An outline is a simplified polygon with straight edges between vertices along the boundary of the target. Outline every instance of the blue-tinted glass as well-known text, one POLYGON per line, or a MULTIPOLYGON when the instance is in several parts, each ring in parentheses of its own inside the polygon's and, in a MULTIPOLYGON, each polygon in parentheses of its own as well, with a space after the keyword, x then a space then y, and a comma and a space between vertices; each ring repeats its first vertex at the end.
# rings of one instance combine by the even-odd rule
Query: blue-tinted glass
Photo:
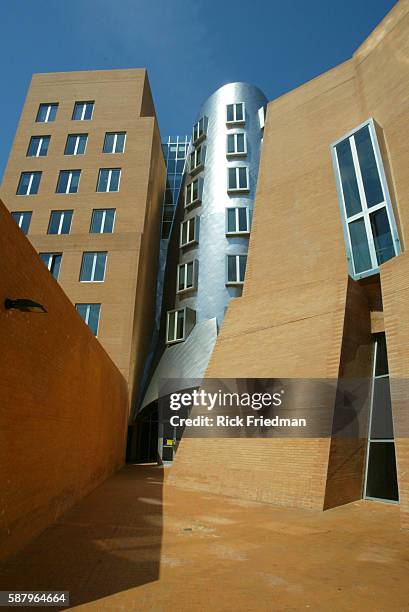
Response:
POLYGON ((106 212, 104 228, 104 233, 111 233, 113 232, 113 228, 115 215, 115 209, 107 209, 106 212))
POLYGON ((170 159, 168 162, 167 168, 168 174, 174 174, 176 170, 176 162, 174 159, 170 159))
POLYGON ((50 221, 48 231, 49 234, 57 234, 59 229, 60 221, 62 213, 59 211, 55 211, 51 213, 50 221))
POLYGON ((227 231, 230 232, 235 232, 236 230, 236 209, 230 207, 227 211, 227 231))
POLYGON ((37 115, 36 121, 39 122, 45 122, 47 114, 48 106, 49 105, 44 104, 40 104, 39 109, 37 115))
POLYGON ((105 269, 106 257, 106 253, 97 253, 97 256, 95 269, 94 278, 93 280, 98 281, 104 281, 105 269))
POLYGON ((229 168, 228 171, 228 184, 229 188, 235 189, 237 187, 236 182, 236 169, 234 168, 229 168))
POLYGON ((121 153, 124 151, 125 139, 125 133, 118 133, 117 136, 116 147, 115 152, 117 153, 121 153))
POLYGON ((244 134, 240 133, 236 135, 237 143, 237 150, 238 154, 239 152, 243 153, 245 151, 244 140, 245 137, 244 134))
POLYGON ((34 172, 33 175, 33 179, 30 190, 30 194, 37 194, 39 188, 41 176, 41 172, 34 172))
POLYGON ((88 325, 93 333, 97 336, 99 320, 100 312, 100 305, 98 304, 91 304, 89 309, 88 320, 88 325))
POLYGON ((228 256, 228 281, 232 282, 236 282, 237 281, 236 270, 236 256, 228 256))
POLYGON ((85 107, 84 120, 90 120, 92 116, 93 107, 93 103, 91 102, 89 102, 85 104, 85 107))
POLYGON ((237 105, 236 103, 236 119, 237 121, 241 121, 244 119, 243 110, 243 105, 242 103, 238 103, 237 105))
POLYGON ((247 182, 247 170, 245 167, 241 167, 240 169, 239 167, 239 186, 241 189, 245 189, 248 187, 247 182))
POLYGON ((40 104, 36 118, 36 122, 52 122, 55 120, 58 106, 58 104, 40 104))
POLYGON ((41 145, 40 147, 39 156, 46 156, 48 152, 49 143, 50 141, 50 137, 48 136, 44 136, 42 139, 41 145))
POLYGON ((109 191, 118 191, 119 186, 120 170, 118 169, 113 169, 111 175, 111 179, 109 189, 109 191))
POLYGON ((78 190, 79 179, 80 175, 80 171, 76 171, 72 171, 71 183, 70 184, 69 193, 76 193, 78 190))
POLYGON ((183 160, 178 160, 176 163, 175 172, 180 174, 183 173, 185 161, 183 160))
POLYGON ((369 126, 365 126, 354 135, 365 193, 368 207, 371 207, 384 201, 384 198, 381 183, 378 171, 374 152, 369 131, 369 126))
POLYGON ((28 146, 27 156, 36 156, 40 140, 40 138, 36 137, 32 137, 30 141, 29 148, 28 146))
POLYGON ((31 157, 32 156, 45 156, 47 155, 50 137, 48 136, 38 137, 31 137, 27 153, 27 156, 31 157))
POLYGON ((229 122, 234 121, 234 106, 233 104, 229 104, 228 106, 227 104, 227 121, 229 122))
POLYGON ((228 136, 227 143, 227 152, 230 153, 234 153, 235 151, 235 147, 234 136, 233 134, 229 134, 228 136))
POLYGON ((51 104, 50 106, 50 110, 48 120, 48 122, 51 122, 55 120, 58 106, 57 104, 51 104))
POLYGON ((186 152, 186 145, 178 145, 178 157, 180 158, 185 156, 186 152))
POLYGON ((66 193, 67 191, 68 182, 69 178, 69 171, 61 171, 59 177, 57 185, 57 193, 66 193))
POLYGON ((97 187, 97 191, 100 192, 106 192, 108 187, 108 184, 109 170, 103 169, 101 170, 100 171, 99 178, 97 187))
POLYGON ((337 154, 342 186, 347 216, 349 217, 361 211, 362 209, 359 194, 357 182, 349 139, 345 139, 335 147, 337 154))
POLYGON ((101 233, 102 229, 102 222, 104 210, 102 209, 97 209, 93 211, 92 216, 90 231, 90 233, 101 233))
POLYGON ((243 231, 244 232, 248 230, 247 223, 247 209, 243 207, 238 209, 239 225, 239 231, 243 231))
POLYGON ((93 233, 112 233, 113 229, 114 220, 115 214, 115 209, 94 209, 92 216, 90 232, 93 233))
POLYGON ((80 120, 82 116, 83 108, 83 104, 81 103, 75 103, 74 108, 72 120, 80 120))
POLYGON ((83 254, 82 267, 81 265, 80 281, 92 281, 92 272, 94 257, 95 254, 92 252, 88 252, 83 254))
POLYGON ((364 221, 363 219, 359 219, 349 224, 349 228, 355 272, 358 273, 371 269, 372 267, 371 259, 368 244, 364 221))
POLYGON ((80 315, 83 320, 85 321, 87 313, 88 305, 89 304, 76 304, 76 309, 80 315))
POLYGON ((65 148, 65 152, 63 152, 67 155, 72 155, 75 153, 75 149, 77 137, 76 135, 69 135, 67 138, 66 146, 65 148))
POLYGON ((239 275, 240 275, 239 279, 242 283, 244 281, 246 265, 247 257, 246 255, 240 255, 239 258, 239 275))
POLYGON ((11 213, 12 217, 19 226, 21 230, 24 234, 28 234, 29 227, 31 220, 32 212, 26 211, 28 212, 15 212, 11 213))
POLYGON ((17 195, 26 195, 28 191, 28 187, 30 182, 31 177, 31 173, 22 173, 20 179, 17 191, 17 195))
POLYGON ((54 254, 51 261, 50 271, 54 277, 56 279, 60 278, 59 277, 60 268, 62 256, 61 254, 54 254))
POLYGON ((110 153, 114 152, 114 144, 115 134, 113 133, 107 133, 105 136, 103 151, 105 153, 110 153))
POLYGON ((389 221, 387 216, 386 207, 370 214, 370 219, 374 242, 378 263, 381 264, 395 256, 395 252, 391 232, 389 221))
POLYGON ((64 211, 64 215, 61 230, 61 234, 69 234, 71 226, 72 218, 73 211, 64 211))

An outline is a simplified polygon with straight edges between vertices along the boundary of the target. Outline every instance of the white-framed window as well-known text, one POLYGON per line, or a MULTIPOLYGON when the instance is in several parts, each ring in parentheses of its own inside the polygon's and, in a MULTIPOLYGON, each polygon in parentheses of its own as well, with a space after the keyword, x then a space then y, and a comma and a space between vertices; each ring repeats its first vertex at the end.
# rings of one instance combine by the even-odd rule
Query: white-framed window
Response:
POLYGON ((234 167, 230 167, 227 169, 228 177, 228 191, 233 192, 241 192, 249 191, 249 172, 248 167, 240 166, 236 166, 234 167))
POLYGON ((198 241, 199 217, 195 216, 186 220, 181 223, 180 232, 180 245, 182 248, 195 243, 198 241))
POLYGON ((199 177, 190 183, 186 185, 185 190, 185 208, 198 204, 201 202, 203 186, 203 180, 199 177))
POLYGON ((52 211, 50 217, 48 229, 48 234, 58 234, 56 235, 69 234, 71 227, 73 212, 73 210, 64 210, 60 211, 52 211))
POLYGON ((48 152, 48 149, 50 141, 50 136, 48 135, 46 136, 33 136, 31 137, 27 152, 27 157, 39 157, 46 156, 48 152))
POLYGON ((247 255, 243 254, 237 255, 227 255, 227 263, 226 280, 226 284, 231 285, 242 285, 244 282, 245 272, 247 259, 247 255))
POLYGON ((97 185, 97 192, 118 192, 120 183, 121 172, 121 168, 104 168, 99 170, 99 173, 97 185))
POLYGON ((32 215, 32 211, 25 211, 21 212, 12 212, 11 215, 14 220, 25 235, 28 233, 32 215))
POLYGON ((243 131, 238 133, 230 134, 227 135, 227 139, 226 150, 227 156, 243 156, 247 154, 247 148, 246 135, 243 131))
POLYGON ((85 154, 86 146, 87 144, 88 134, 70 134, 67 136, 66 147, 65 145, 64 155, 80 155, 85 154))
POLYGON ((111 208, 107 209, 93 209, 92 214, 90 229, 90 233, 113 233, 114 224, 115 220, 115 209, 111 208))
POLYGON ((238 103, 228 104, 226 107, 226 123, 229 124, 245 123, 245 106, 243 102, 238 103))
POLYGON ((76 303, 75 305, 76 309, 84 321, 90 328, 94 335, 97 336, 98 334, 99 322, 100 318, 101 304, 95 304, 76 303))
POLYGON ((204 116, 203 115, 198 122, 194 124, 192 132, 192 143, 196 143, 203 139, 206 135, 207 131, 208 118, 204 116))
POLYGON ((360 278, 378 272, 380 265, 401 252, 400 243, 374 123, 371 118, 336 142, 331 146, 339 201, 341 210, 350 273, 353 278, 360 278))
POLYGON ((79 120, 83 121, 92 119, 94 105, 94 101, 82 101, 80 102, 75 102, 73 111, 72 120, 79 120))
POLYGON ((34 172, 21 172, 20 178, 17 190, 17 195, 37 195, 41 179, 42 172, 36 171, 34 172))
POLYGON ((106 132, 105 136, 103 148, 103 152, 111 154, 116 153, 123 153, 125 149, 126 132, 106 132))
POLYGON ((204 164, 205 154, 205 148, 203 144, 195 149, 190 153, 190 173, 196 172, 203 168, 204 164))
POLYGON ((260 130, 264 130, 265 125, 266 111, 266 107, 262 106, 262 107, 258 109, 258 116, 259 120, 260 130))
POLYGON ((80 275, 80 282, 103 282, 105 278, 106 263, 107 257, 107 252, 84 252, 83 254, 80 275))
POLYGON ((173 310, 167 312, 166 344, 171 344, 185 340, 185 332, 186 312, 186 308, 181 309, 173 310))
POLYGON ((39 255, 42 260, 55 279, 58 280, 59 276, 62 257, 62 253, 39 253, 39 255))
POLYGON ((79 170, 62 170, 60 172, 57 184, 56 193, 64 194, 68 194, 77 193, 78 189, 81 171, 79 170))
POLYGON ((197 260, 193 260, 186 263, 179 264, 177 271, 177 294, 185 291, 191 290, 196 288, 197 274, 197 260))
POLYGON ((230 207, 226 208, 226 235, 233 235, 244 234, 248 235, 250 231, 250 226, 249 211, 248 207, 241 206, 243 207, 230 207))
POLYGON ((55 121, 57 111, 58 107, 58 103, 41 103, 39 107, 36 118, 36 122, 42 122, 46 123, 55 121))

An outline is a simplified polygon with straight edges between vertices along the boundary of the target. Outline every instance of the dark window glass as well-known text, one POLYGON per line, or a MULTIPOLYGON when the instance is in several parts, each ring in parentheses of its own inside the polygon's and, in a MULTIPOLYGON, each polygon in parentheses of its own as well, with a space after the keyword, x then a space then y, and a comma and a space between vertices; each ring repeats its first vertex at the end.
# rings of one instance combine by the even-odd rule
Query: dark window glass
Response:
POLYGON ((118 191, 119 186, 120 170, 118 169, 113 169, 112 171, 109 191, 118 191))
POLYGON ((228 232, 235 232, 236 230, 236 209, 232 208, 229 208, 227 212, 227 218, 228 232))
POLYGON ((387 215, 386 208, 382 208, 375 212, 371 213, 370 218, 375 247, 378 263, 381 264, 394 256, 395 252, 390 227, 387 215))
POLYGON ((175 327, 175 318, 177 314, 176 312, 170 312, 168 315, 168 341, 170 342, 174 340, 175 340, 175 335, 174 331, 175 327))
POLYGON ((175 172, 180 174, 183 173, 185 161, 183 160, 178 160, 176 163, 175 172))
POLYGON ((336 147, 337 154, 342 186, 347 216, 347 218, 361 211, 362 209, 359 194, 358 186, 354 168, 352 154, 349 139, 346 139, 339 143, 336 147))
POLYGON ((378 171, 374 152, 371 140, 368 126, 365 126, 354 135, 365 193, 368 207, 381 203, 384 199, 381 183, 378 171))
POLYGON ((60 172, 56 192, 59 193, 77 193, 78 189, 80 174, 80 170, 65 170, 60 172))
POLYGON ((234 106, 233 104, 229 104, 228 106, 227 104, 227 121, 230 122, 234 121, 234 106))
POLYGON ((85 252, 83 255, 80 277, 80 281, 98 281, 100 282, 104 280, 106 260, 107 252, 85 252))
POLYGON ((100 304, 76 304, 76 308, 81 317, 84 321, 90 328, 94 335, 97 335, 100 313, 100 304))
POLYGON ((393 439, 394 437, 390 389, 389 376, 374 379, 372 414, 371 425, 371 439, 393 439))
POLYGON ((91 120, 92 116, 94 102, 75 102, 74 109, 72 119, 75 120, 91 120))
POLYGON ((239 279, 242 283, 244 281, 246 265, 247 257, 246 255, 240 255, 239 258, 239 279))
POLYGON ((359 219, 349 223, 349 228, 355 272, 359 273, 372 268, 371 259, 366 234, 364 221, 363 219, 359 219))
POLYGON ((36 122, 51 122, 55 121, 58 105, 59 104, 54 103, 50 104, 40 104, 36 118, 36 122))
POLYGON ((243 108, 243 104, 242 103, 238 103, 237 105, 236 103, 236 120, 238 121, 242 121, 244 118, 243 108))
POLYGON ((39 255, 55 279, 58 279, 59 275, 62 256, 62 253, 40 253, 39 255))
POLYGON ((370 497, 381 499, 387 499, 395 501, 399 501, 395 454, 395 446, 393 442, 375 442, 370 444, 368 464, 366 495, 370 497))
POLYGON ((29 229, 30 224, 32 215, 32 211, 27 211, 25 212, 12 212, 11 215, 24 234, 27 234, 29 229))
POLYGON ((31 157, 34 156, 46 156, 47 154, 50 140, 50 136, 40 136, 36 137, 31 137, 27 153, 27 156, 31 157))
POLYGON ((66 155, 77 155, 84 154, 86 146, 88 134, 72 134, 68 136, 64 153, 66 155))
POLYGON ((184 289, 185 287, 185 267, 186 266, 182 265, 180 266, 179 267, 179 277, 178 290, 180 291, 184 289))
POLYGON ((181 310, 177 312, 177 339, 182 339, 184 335, 184 312, 185 311, 181 310))
POLYGON ((244 143, 245 139, 245 135, 241 133, 240 133, 236 135, 237 143, 237 152, 240 153, 244 153, 245 149, 244 143))
POLYGON ((228 185, 230 189, 234 189, 237 187, 236 182, 236 168, 228 168, 228 185))
POLYGON ((17 195, 34 195, 38 193, 41 177, 41 172, 23 172, 20 177, 20 179, 17 191, 17 195))
POLYGON ((112 233, 113 229, 115 214, 115 209, 95 209, 92 214, 91 224, 90 229, 90 233, 112 233))
POLYGON ((380 334, 376 336, 377 344, 376 353, 375 376, 380 376, 388 374, 389 370, 388 369, 387 350, 386 345, 386 339, 385 334, 380 334))
POLYGON ((115 150, 116 153, 121 153, 124 151, 125 141, 125 132, 121 132, 123 133, 117 133, 117 138, 115 150))
POLYGON ((244 167, 240 167, 239 170, 239 188, 242 189, 246 189, 248 188, 247 179, 247 169, 244 167))
POLYGON ((71 209, 67 211, 52 211, 50 218, 49 226, 48 230, 48 234, 69 234, 71 226, 73 212, 71 209))
POLYGON ((193 241, 195 238, 195 220, 194 218, 190 220, 189 229, 189 234, 188 238, 189 242, 193 241))
POLYGON ((115 134, 113 133, 106 133, 105 138, 103 150, 104 153, 113 153, 114 151, 114 146, 115 134))
POLYGON ((228 281, 231 282, 236 282, 237 280, 236 258, 236 256, 230 256, 229 254, 228 259, 228 281))
POLYGON ((191 262, 187 264, 187 268, 186 272, 187 276, 186 281, 186 286, 187 288, 191 288, 193 285, 193 269, 194 265, 193 262, 191 262))
POLYGON ((227 146, 227 152, 230 153, 234 153, 235 151, 235 141, 233 133, 228 135, 227 146))
POLYGON ((243 231, 244 232, 248 230, 247 223, 247 209, 243 207, 238 209, 239 225, 239 231, 243 231))

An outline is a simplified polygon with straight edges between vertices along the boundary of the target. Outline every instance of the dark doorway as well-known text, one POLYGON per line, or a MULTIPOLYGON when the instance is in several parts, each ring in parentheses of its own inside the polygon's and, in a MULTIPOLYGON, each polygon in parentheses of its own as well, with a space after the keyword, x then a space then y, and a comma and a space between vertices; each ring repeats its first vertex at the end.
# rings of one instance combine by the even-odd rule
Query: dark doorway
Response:
POLYGON ((128 428, 128 432, 126 458, 127 463, 158 463, 158 411, 156 403, 155 404, 147 406, 128 428))

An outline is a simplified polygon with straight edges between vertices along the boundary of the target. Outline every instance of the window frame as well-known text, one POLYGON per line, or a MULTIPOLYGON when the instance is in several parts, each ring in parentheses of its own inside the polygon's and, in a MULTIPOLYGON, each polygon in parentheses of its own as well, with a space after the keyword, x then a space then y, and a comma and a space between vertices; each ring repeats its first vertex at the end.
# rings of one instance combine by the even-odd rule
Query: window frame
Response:
POLYGON ((186 339, 186 333, 187 307, 183 307, 181 308, 177 308, 167 311, 166 324, 166 345, 172 345, 180 342, 184 342, 186 339), (178 338, 177 335, 178 317, 175 317, 174 330, 174 339, 169 341, 169 323, 170 315, 176 312, 183 312, 183 333, 182 337, 178 338))
POLYGON ((230 158, 231 157, 243 157, 247 156, 247 135, 245 131, 229 133, 226 136, 226 156, 230 158), (237 151, 237 136, 242 135, 244 136, 244 151, 237 151), (234 152, 229 152, 228 148, 229 138, 234 138, 234 152))
POLYGON ((79 281, 82 283, 101 283, 105 282, 107 265, 108 253, 107 251, 84 251, 82 255, 81 265, 80 270, 79 281), (92 265, 91 270, 91 279, 81 279, 84 264, 85 256, 88 254, 93 254, 94 256, 92 265), (97 262, 98 255, 105 254, 104 267, 103 278, 100 280, 96 280, 94 279, 97 262))
POLYGON ((182 221, 180 225, 180 237, 179 244, 180 248, 185 248, 198 243, 199 219, 199 214, 189 218, 182 221), (193 221, 194 225, 194 237, 192 240, 182 244, 183 226, 186 224, 188 228, 187 231, 187 237, 189 237, 190 229, 190 225, 193 221))
POLYGON ((93 118, 93 114, 94 110, 95 100, 85 100, 83 101, 75 101, 72 115, 71 120, 76 121, 85 121, 92 120, 93 118), (76 118, 74 117, 76 109, 79 105, 83 105, 81 116, 80 118, 76 118), (91 114, 90 118, 89 119, 85 119, 86 107, 90 104, 92 105, 91 114))
POLYGON ((198 259, 193 259, 186 262, 180 263, 178 264, 177 269, 176 290, 176 294, 178 295, 194 291, 197 289, 197 279, 198 259), (187 268, 191 265, 192 267, 192 285, 187 287, 187 268), (184 275, 184 287, 181 289, 179 289, 179 283, 181 271, 182 267, 185 270, 184 275))
POLYGON ((40 103, 38 109, 36 117, 36 123, 50 123, 55 121, 55 119, 58 109, 59 104, 57 103, 40 103), (44 121, 40 121, 39 117, 40 113, 41 107, 47 107, 47 109, 46 116, 44 121), (50 122, 49 117, 49 115, 50 117, 52 107, 56 107, 55 117, 50 122))
POLYGON ((248 253, 237 253, 239 254, 231 253, 226 254, 226 269, 225 280, 226 278, 225 284, 228 286, 244 286, 245 274, 247 265, 247 261, 248 253), (234 257, 236 260, 236 278, 240 279, 240 257, 246 257, 246 262, 243 280, 237 280, 235 281, 229 280, 228 267, 229 257, 234 257))
POLYGON ((119 192, 120 188, 121 179, 122 171, 121 173, 122 168, 107 168, 103 167, 105 168, 100 168, 98 174, 96 190, 97 193, 115 193, 119 192), (107 189, 105 190, 100 190, 98 189, 100 181, 102 171, 108 171, 107 189), (109 189, 112 179, 112 173, 115 170, 119 170, 118 185, 116 190, 111 190, 109 189))
POLYGON ((84 303, 80 302, 82 303, 75 303, 75 308, 82 321, 88 326, 90 330, 95 336, 96 337, 98 337, 99 329, 101 314, 101 308, 102 304, 100 303, 84 303), (98 312, 97 327, 95 333, 89 325, 89 318, 90 310, 92 306, 98 306, 98 312), (85 318, 82 317, 77 307, 79 306, 86 306, 87 310, 85 318))
POLYGON ((45 157, 48 155, 48 150, 51 138, 51 136, 49 135, 32 135, 30 138, 29 144, 27 150, 26 157, 34 158, 45 157), (39 141, 36 152, 34 155, 30 155, 29 152, 33 139, 39 139, 39 141), (45 155, 40 155, 40 153, 44 139, 48 139, 47 151, 46 151, 45 155))
POLYGON ((126 131, 116 131, 114 132, 105 132, 103 147, 102 151, 104 155, 105 154, 111 155, 122 154, 125 152, 127 133, 126 131), (112 135, 114 135, 114 139, 113 146, 114 150, 116 148, 117 140, 118 135, 122 135, 123 133, 124 137, 123 147, 122 151, 105 151, 105 145, 107 136, 112 135))
POLYGON ((185 187, 184 200, 184 209, 188 209, 197 205, 201 204, 202 200, 203 184, 203 179, 200 177, 198 177, 188 183, 185 187), (193 187, 194 183, 197 183, 197 194, 198 192, 197 198, 188 200, 188 194, 193 195, 193 187))
POLYGON ((19 196, 33 196, 38 194, 40 187, 42 175, 42 171, 24 171, 20 173, 19 183, 18 183, 16 195, 19 196), (23 175, 31 175, 27 187, 27 193, 19 193, 20 185, 22 181, 23 175), (39 175, 39 179, 37 191, 35 193, 31 193, 31 189, 34 179, 34 175, 39 175))
POLYGON ((115 223, 116 219, 116 208, 94 208, 92 211, 89 232, 91 234, 113 234, 114 232, 115 223), (99 212, 102 211, 103 215, 102 214, 101 227, 102 231, 97 232, 93 231, 91 231, 92 229, 93 220, 94 214, 95 212, 99 212), (113 218, 112 227, 112 231, 108 232, 103 231, 105 226, 106 215, 107 211, 112 211, 110 210, 114 211, 113 218))
POLYGON ((192 175, 196 174, 201 171, 204 167, 205 161, 206 148, 204 144, 200 144, 198 147, 194 147, 189 154, 189 166, 190 174, 192 175), (192 157, 194 157, 194 166, 192 166, 192 157), (200 154, 200 160, 198 164, 198 157, 200 154))
POLYGON ((31 222, 33 211, 11 211, 11 215, 13 219, 19 228, 23 233, 24 235, 28 234, 31 222), (28 225, 27 227, 27 231, 24 231, 22 227, 22 222, 24 219, 24 215, 29 215, 28 225), (19 215, 20 217, 18 221, 15 217, 15 215, 19 215))
POLYGON ((250 211, 248 206, 226 206, 225 221, 225 230, 226 236, 250 236, 250 211), (239 210, 243 208, 246 212, 246 217, 247 229, 243 231, 239 230, 239 210), (229 231, 228 224, 228 210, 235 210, 235 231, 229 231))
POLYGON ((249 166, 229 166, 227 169, 227 189, 228 193, 245 193, 250 191, 250 187, 249 166), (230 187, 229 182, 229 176, 231 168, 236 170, 236 185, 239 185, 239 171, 242 167, 246 169, 246 183, 247 183, 246 187, 230 187))
POLYGON ((73 209, 67 209, 65 210, 52 210, 50 214, 49 224, 47 230, 47 235, 69 235, 71 231, 72 222, 73 214, 73 209), (60 214, 60 217, 58 227, 58 231, 50 233, 50 228, 54 214, 60 214), (66 213, 71 213, 70 215, 68 231, 63 233, 61 231, 66 213))
POLYGON ((54 193, 61 195, 72 195, 78 193, 79 189, 80 182, 81 176, 81 169, 64 169, 60 170, 57 181, 56 192, 54 193), (58 191, 58 188, 60 181, 62 173, 69 173, 69 178, 67 182, 67 186, 66 191, 58 191), (73 175, 74 171, 79 173, 78 178, 78 182, 76 191, 70 191, 73 175))
POLYGON ((243 102, 234 102, 226 104, 226 124, 229 125, 236 125, 240 124, 241 125, 245 124, 245 120, 246 112, 245 103, 243 102), (237 119, 237 107, 238 105, 242 105, 243 113, 242 111, 243 117, 243 119, 237 119), (233 106, 233 111, 234 119, 229 121, 228 116, 228 108, 229 106, 233 106))
POLYGON ((63 252, 39 252, 39 256, 55 280, 58 280, 60 275, 62 259, 63 252), (51 265, 54 260, 55 257, 60 257, 57 275, 55 277, 51 265), (42 256, 46 256, 44 255, 49 255, 48 263, 46 263, 42 257, 42 256))
POLYGON ((208 119, 204 114, 192 127, 192 144, 197 144, 206 138, 207 135, 208 119))
POLYGON ((69 156, 85 155, 87 147, 88 141, 88 133, 72 133, 67 135, 67 138, 64 150, 64 155, 69 156), (71 137, 75 137, 76 141, 75 140, 74 152, 72 153, 68 153, 67 150, 68 142, 71 137), (85 145, 84 150, 82 153, 78 153, 78 149, 80 140, 80 137, 84 137, 85 135, 85 145))

